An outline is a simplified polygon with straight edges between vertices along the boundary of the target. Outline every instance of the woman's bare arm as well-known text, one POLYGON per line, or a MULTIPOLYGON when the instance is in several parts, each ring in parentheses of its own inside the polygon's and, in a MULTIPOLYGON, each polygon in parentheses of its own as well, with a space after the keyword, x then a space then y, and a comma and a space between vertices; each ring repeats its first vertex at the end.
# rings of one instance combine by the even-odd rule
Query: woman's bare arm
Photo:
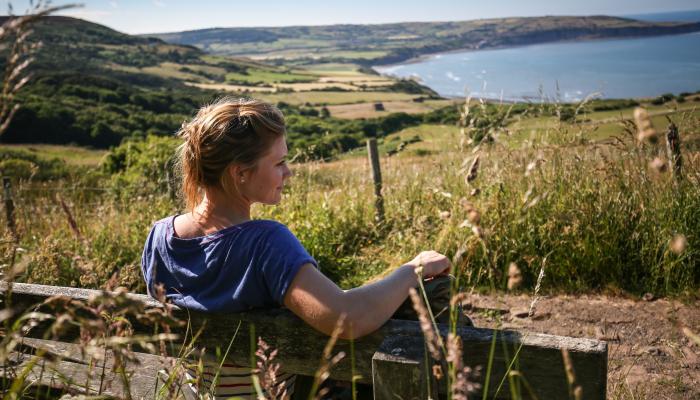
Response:
POLYGON ((346 291, 342 290, 310 264, 306 264, 299 270, 286 293, 284 300, 285 306, 314 328, 326 334, 331 333, 341 315, 345 315, 343 330, 340 337, 345 339, 358 338, 374 331, 387 321, 406 298, 411 287, 417 286, 417 277, 414 269, 420 264, 423 268, 423 277, 439 275, 449 268, 449 262, 445 256, 435 252, 423 252, 412 261, 398 268, 382 280, 346 291))

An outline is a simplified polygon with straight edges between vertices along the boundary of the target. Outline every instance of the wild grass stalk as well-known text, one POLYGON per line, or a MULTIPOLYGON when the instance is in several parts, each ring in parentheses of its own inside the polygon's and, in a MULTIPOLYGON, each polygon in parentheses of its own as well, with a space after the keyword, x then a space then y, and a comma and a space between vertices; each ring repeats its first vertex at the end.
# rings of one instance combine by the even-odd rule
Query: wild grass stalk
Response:
POLYGON ((338 319, 329 339, 324 348, 320 364, 314 375, 314 378, 311 389, 309 393, 308 399, 319 400, 323 398, 328 393, 329 389, 320 387, 327 380, 330 375, 330 370, 345 357, 345 353, 341 351, 333 356, 332 352, 340 335, 343 331, 346 316, 343 313, 338 319))
POLYGON ((285 385, 278 385, 277 377, 281 364, 273 362, 277 354, 277 349, 271 349, 262 338, 258 338, 257 350, 255 354, 257 360, 256 365, 257 367, 255 371, 254 378, 259 383, 255 386, 260 386, 262 393, 258 392, 258 400, 270 399, 279 400, 287 399, 289 396, 285 385))

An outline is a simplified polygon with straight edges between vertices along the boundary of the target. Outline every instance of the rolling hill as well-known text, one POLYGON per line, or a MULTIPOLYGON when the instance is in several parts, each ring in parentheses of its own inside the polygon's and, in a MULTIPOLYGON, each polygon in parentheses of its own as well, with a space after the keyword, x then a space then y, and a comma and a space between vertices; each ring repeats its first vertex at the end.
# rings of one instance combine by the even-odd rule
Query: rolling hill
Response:
POLYGON ((350 62, 362 65, 373 65, 394 63, 431 53, 465 49, 478 49, 558 41, 645 36, 686 33, 700 30, 700 23, 656 23, 616 17, 602 16, 579 17, 569 16, 546 16, 540 17, 489 19, 453 22, 423 22, 368 25, 344 25, 238 28, 217 28, 147 35, 169 42, 193 46, 214 54, 254 57, 260 59, 275 60, 282 65, 290 63, 350 62))
MULTIPOLYGON (((314 155, 326 157, 330 152, 357 146, 364 134, 385 134, 409 124, 419 123, 420 118, 395 118, 388 114, 366 121, 351 121, 332 118, 327 111, 320 116, 324 104, 399 99, 410 104, 414 98, 428 98, 435 93, 412 81, 399 81, 351 69, 336 72, 303 70, 265 64, 247 59, 211 55, 193 46, 170 44, 158 39, 127 35, 94 23, 67 17, 48 17, 36 24, 31 40, 42 41, 44 45, 36 54, 36 61, 31 65, 32 79, 17 95, 22 107, 0 139, 1 143, 29 143, 72 144, 102 148, 118 145, 125 139, 142 139, 150 135, 166 136, 174 133, 201 105, 225 94, 261 97, 284 108, 287 117, 289 141, 304 147, 314 145, 314 155), (296 94, 303 98, 301 102, 292 101, 296 94)), ((8 51, 7 45, 0 44, 0 67, 4 67, 8 51)), ((431 109, 426 102, 424 109, 431 109)))

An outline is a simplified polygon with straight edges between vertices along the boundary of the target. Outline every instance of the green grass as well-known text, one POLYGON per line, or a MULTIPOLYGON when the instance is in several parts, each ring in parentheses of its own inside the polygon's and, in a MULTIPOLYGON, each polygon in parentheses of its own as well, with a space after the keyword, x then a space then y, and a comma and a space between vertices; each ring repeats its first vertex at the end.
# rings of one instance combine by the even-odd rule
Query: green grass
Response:
POLYGON ((330 59, 336 58, 340 58, 356 60, 370 60, 380 58, 388 54, 388 51, 322 51, 318 56, 326 57, 330 59))
POLYGON ((342 63, 321 63, 319 64, 312 64, 303 68, 308 72, 312 74, 321 75, 329 75, 352 76, 360 76, 365 75, 357 70, 358 66, 354 64, 342 63))
MULTIPOLYGON (((382 158, 387 225, 378 228, 373 218, 373 192, 364 155, 357 154, 332 163, 309 163, 294 166, 295 174, 278 207, 254 207, 254 217, 277 219, 290 227, 331 278, 346 288, 358 285, 408 260, 421 250, 432 248, 452 257, 460 247, 465 251, 464 262, 454 267, 467 286, 505 289, 505 272, 510 262, 517 262, 524 274, 524 288, 532 288, 544 256, 549 264, 544 286, 552 291, 583 292, 614 289, 636 293, 650 292, 663 295, 690 293, 700 287, 700 275, 695 267, 700 251, 700 195, 697 175, 700 159, 691 156, 693 134, 688 134, 684 143, 686 180, 674 187, 667 176, 654 173, 646 167, 655 152, 650 148, 640 150, 635 141, 626 138, 625 145, 570 146, 569 141, 560 145, 536 141, 513 149, 502 140, 481 147, 478 179, 466 184, 464 167, 469 165, 474 156, 470 147, 459 150, 460 135, 458 126, 424 125, 401 131, 380 141, 384 150, 417 136, 421 141, 410 144, 396 156, 382 158), (464 197, 481 213, 480 226, 486 237, 475 235, 465 221, 464 197), (669 242, 676 233, 686 235, 689 244, 686 252, 677 256, 669 251, 669 242), (473 188, 480 188, 481 195, 473 196, 473 188)), ((90 246, 77 245, 60 210, 40 212, 55 199, 34 195, 18 200, 19 224, 32 281, 93 286, 123 265, 136 265, 150 221, 175 212, 175 205, 167 198, 162 177, 140 175, 150 162, 135 155, 129 175, 93 179, 109 191, 69 198, 76 219, 90 246), (76 257, 96 265, 92 279, 49 274, 76 257)), ((127 269, 122 281, 135 285, 141 277, 127 269)), ((698 120, 689 119, 684 128, 697 133, 698 120)))
MULTIPOLYGON (((621 110, 593 112, 580 114, 576 123, 560 123, 557 118, 548 116, 538 117, 527 116, 523 118, 515 117, 515 121, 509 124, 510 136, 501 136, 502 140, 512 147, 517 147, 525 143, 534 141, 538 142, 559 143, 578 141, 578 138, 593 141, 607 140, 614 137, 625 135, 624 126, 620 121, 625 120, 632 121, 634 108, 627 108, 621 110)), ((668 106, 644 106, 650 114, 653 124, 659 132, 665 131, 668 124, 667 116, 681 127, 681 132, 689 133, 694 125, 693 119, 697 119, 700 115, 700 110, 696 105, 692 104, 681 104, 676 108, 668 106)))
POLYGON ((90 149, 85 147, 66 145, 32 144, 1 144, 0 148, 8 148, 24 150, 40 156, 44 158, 58 158, 64 160, 68 165, 83 166, 88 166, 97 167, 107 152, 106 150, 100 150, 90 149))
POLYGON ((423 124, 415 127, 411 127, 390 135, 382 140, 382 148, 385 152, 388 148, 394 148, 393 144, 399 142, 407 142, 416 137, 420 138, 420 141, 412 143, 406 144, 403 151, 399 153, 400 157, 412 156, 417 154, 436 153, 443 153, 457 150, 459 146, 459 128, 454 126, 444 125, 423 124))
MULTIPOLYGON (((373 192, 367 175, 366 154, 362 148, 342 156, 340 162, 295 164, 296 173, 280 207, 255 208, 255 217, 278 219, 289 226, 335 281, 346 287, 357 285, 410 258, 422 249, 431 248, 452 255, 461 247, 468 253, 463 278, 470 286, 504 288, 504 272, 510 262, 535 267, 549 253, 552 270, 548 271, 546 287, 567 292, 602 290, 613 287, 636 293, 645 291, 663 294, 687 293, 700 287, 700 276, 692 266, 696 264, 699 248, 700 196, 696 173, 699 167, 697 153, 700 112, 686 109, 671 115, 681 130, 687 180, 676 186, 669 184, 669 177, 654 173, 646 166, 657 152, 664 154, 663 143, 655 150, 641 146, 616 122, 607 122, 607 112, 587 114, 588 122, 561 123, 554 117, 539 117, 528 111, 501 126, 496 118, 485 129, 495 140, 472 151, 459 126, 432 124, 415 126, 379 139, 382 162, 387 224, 377 228, 372 217, 373 192), (480 212, 484 237, 477 236, 463 222, 466 218, 461 199, 468 199, 480 212), (667 245, 674 234, 685 234, 690 244, 686 255, 670 255, 667 245), (471 164, 476 150, 482 158, 477 180, 465 182, 466 167, 471 164), (608 140, 617 135, 622 142, 608 140), (472 195, 477 187, 482 194, 472 195)), ((164 176, 150 155, 174 150, 175 141, 163 140, 134 144, 126 171, 109 177, 87 173, 80 179, 108 190, 74 198, 74 211, 88 238, 100 238, 88 252, 71 241, 61 211, 42 215, 38 210, 55 199, 35 197, 20 201, 28 218, 20 223, 25 247, 37 256, 36 269, 52 257, 45 252, 64 251, 72 257, 96 258, 104 271, 115 270, 119 263, 136 264, 146 227, 143 220, 132 226, 133 210, 139 210, 152 218, 175 211, 176 205, 169 201, 164 176), (31 222, 30 218, 38 214, 43 219, 31 222), (118 220, 126 225, 115 229, 118 220)), ((318 92, 270 94, 266 100, 292 102, 367 101, 367 95, 401 97, 407 95, 377 92, 318 92)), ((46 146, 32 150, 93 165, 102 153, 89 151, 81 153, 70 147, 46 146)), ((524 271, 526 287, 534 282, 535 268, 524 271)), ((651 118, 660 131, 665 127, 665 115, 651 118)), ((473 129, 466 127, 463 133, 470 135, 473 129)), ((663 108, 652 109, 652 115, 663 108)))
POLYGON ((253 69, 249 69, 247 74, 235 73, 226 73, 226 81, 231 82, 262 83, 268 84, 279 83, 302 82, 311 82, 317 80, 307 75, 297 74, 289 72, 279 72, 253 69))

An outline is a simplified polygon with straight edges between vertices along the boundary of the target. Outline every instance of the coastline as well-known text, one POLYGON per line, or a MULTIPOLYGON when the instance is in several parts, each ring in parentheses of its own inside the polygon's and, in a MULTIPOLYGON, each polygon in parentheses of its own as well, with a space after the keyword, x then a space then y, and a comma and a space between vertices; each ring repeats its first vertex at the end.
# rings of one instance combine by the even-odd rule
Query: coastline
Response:
MULTIPOLYGON (((492 51, 508 49, 517 49, 570 43, 575 44, 588 42, 593 43, 637 41, 641 39, 650 39, 674 37, 696 37, 700 35, 700 31, 683 33, 648 36, 624 36, 597 38, 537 42, 519 45, 483 47, 478 49, 468 48, 426 54, 398 63, 373 65, 371 68, 379 75, 396 79, 414 79, 420 84, 437 92, 440 84, 436 87, 431 86, 426 82, 424 77, 416 74, 409 75, 407 70, 403 74, 385 70, 395 67, 419 63, 434 59, 444 55, 459 54, 465 55, 481 51, 492 51)), ((504 103, 537 103, 551 101, 552 97, 536 98, 531 96, 519 98, 514 92, 502 99, 498 97, 478 97, 486 101, 504 103)), ((651 99, 665 92, 660 90, 658 94, 639 93, 635 94, 613 93, 609 96, 603 96, 602 99, 651 99)), ((692 79, 688 82, 687 89, 676 87, 667 91, 676 94, 686 91, 695 92, 700 85, 692 79)), ((465 94, 451 94, 438 92, 442 98, 453 100, 464 99, 465 94)), ((577 103, 578 99, 561 99, 561 103, 577 103)), ((690 40, 695 43, 696 39, 683 39, 690 40)), ((439 61, 435 63, 439 70, 439 61)), ((585 93, 587 89, 580 89, 585 93)))
POLYGON ((568 43, 600 42, 622 40, 635 40, 651 38, 671 36, 694 35, 700 34, 700 29, 692 32, 674 33, 651 35, 617 36, 594 38, 547 41, 530 43, 517 45, 507 45, 489 46, 478 48, 465 48, 442 51, 438 52, 421 54, 420 56, 409 58, 404 61, 386 64, 381 64, 373 65, 369 67, 376 71, 375 67, 383 68, 387 68, 418 63, 428 60, 437 56, 460 53, 469 53, 481 51, 500 50, 518 48, 523 48, 540 45, 568 43))

